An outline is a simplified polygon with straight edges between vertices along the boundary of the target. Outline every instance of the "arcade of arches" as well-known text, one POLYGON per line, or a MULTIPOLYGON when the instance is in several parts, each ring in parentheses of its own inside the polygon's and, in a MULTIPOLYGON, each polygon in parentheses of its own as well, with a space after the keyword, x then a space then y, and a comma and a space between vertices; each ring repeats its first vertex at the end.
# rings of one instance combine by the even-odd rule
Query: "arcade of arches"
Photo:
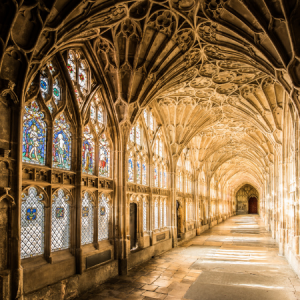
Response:
POLYGON ((300 274, 300 212, 299 208, 300 164, 299 158, 300 62, 299 22, 300 2, 296 0, 137 0, 121 1, 91 0, 1 0, 0 5, 0 294, 0 299, 43 299, 42 293, 54 293, 53 299, 69 299, 118 274, 126 274, 129 269, 201 233, 236 214, 258 213, 274 239, 278 242, 280 254, 286 256, 296 272, 300 274))

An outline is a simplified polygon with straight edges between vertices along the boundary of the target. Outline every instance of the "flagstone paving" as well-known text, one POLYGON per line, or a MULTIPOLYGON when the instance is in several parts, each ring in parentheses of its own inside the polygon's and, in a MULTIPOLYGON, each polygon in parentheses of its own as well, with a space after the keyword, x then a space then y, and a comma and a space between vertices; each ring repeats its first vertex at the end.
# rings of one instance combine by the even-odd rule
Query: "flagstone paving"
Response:
POLYGON ((234 299, 243 300, 277 300, 293 300, 300 299, 300 281, 284 257, 278 256, 278 246, 257 215, 240 215, 235 216, 178 247, 154 258, 149 261, 130 270, 127 276, 118 276, 97 287, 92 291, 77 298, 84 300, 108 299, 112 300, 121 299, 156 299, 175 300, 179 299, 202 300, 230 300, 234 299))

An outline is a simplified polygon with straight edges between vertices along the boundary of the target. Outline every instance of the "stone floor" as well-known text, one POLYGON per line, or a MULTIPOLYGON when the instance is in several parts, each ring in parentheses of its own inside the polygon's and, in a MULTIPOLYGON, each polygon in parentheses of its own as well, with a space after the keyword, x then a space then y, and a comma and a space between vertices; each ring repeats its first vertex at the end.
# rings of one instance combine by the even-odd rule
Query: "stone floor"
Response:
POLYGON ((172 299, 210 300, 215 299, 230 300, 234 299, 243 300, 257 299, 261 300, 278 299, 282 300, 291 299, 300 299, 300 282, 285 258, 278 256, 278 247, 264 227, 259 217, 255 215, 240 215, 232 218, 180 246, 152 259, 146 263, 130 270, 128 276, 119 276, 99 286, 95 289, 77 299, 112 299, 163 299, 167 300, 172 299))

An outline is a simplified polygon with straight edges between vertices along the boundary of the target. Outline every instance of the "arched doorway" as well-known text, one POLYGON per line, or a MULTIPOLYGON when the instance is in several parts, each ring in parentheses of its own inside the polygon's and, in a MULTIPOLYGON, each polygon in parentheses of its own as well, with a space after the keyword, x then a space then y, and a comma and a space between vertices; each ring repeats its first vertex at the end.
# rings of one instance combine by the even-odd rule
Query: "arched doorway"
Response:
POLYGON ((130 249, 135 249, 137 246, 137 204, 135 203, 130 203, 130 249))
POLYGON ((249 197, 248 204, 248 213, 251 214, 255 214, 259 213, 257 211, 257 198, 255 197, 251 197, 250 199, 249 197))

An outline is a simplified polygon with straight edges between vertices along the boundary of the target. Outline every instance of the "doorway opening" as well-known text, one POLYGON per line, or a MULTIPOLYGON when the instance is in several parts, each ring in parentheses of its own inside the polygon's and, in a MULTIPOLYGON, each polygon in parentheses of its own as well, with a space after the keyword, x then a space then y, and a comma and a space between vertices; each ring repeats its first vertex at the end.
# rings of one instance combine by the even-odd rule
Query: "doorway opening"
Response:
POLYGON ((179 210, 180 204, 178 200, 176 200, 176 209, 177 225, 177 238, 180 238, 180 232, 181 218, 179 210))
POLYGON ((137 204, 135 203, 130 203, 130 249, 132 250, 137 248, 137 204))
POLYGON ((248 201, 248 213, 251 214, 255 214, 259 213, 257 211, 257 198, 255 197, 251 197, 248 201))

